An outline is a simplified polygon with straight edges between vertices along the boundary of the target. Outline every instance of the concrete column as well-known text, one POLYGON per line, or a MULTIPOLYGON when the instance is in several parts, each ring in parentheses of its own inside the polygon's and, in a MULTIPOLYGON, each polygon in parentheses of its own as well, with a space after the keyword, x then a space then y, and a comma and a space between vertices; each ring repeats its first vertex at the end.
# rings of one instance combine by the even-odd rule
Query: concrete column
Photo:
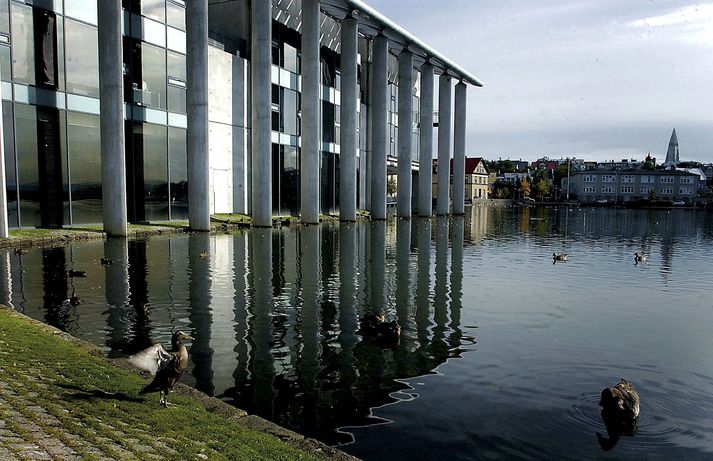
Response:
POLYGON ((466 126, 466 107, 467 87, 464 82, 459 82, 455 87, 454 133, 453 172, 453 213, 456 215, 464 215, 465 189, 465 170, 466 126))
POLYGON ((252 224, 257 227, 272 227, 272 163, 271 140, 271 59, 272 48, 271 15, 272 2, 261 0, 252 0, 251 5, 251 157, 251 202, 252 224))
POLYGON ((358 110, 357 64, 358 52, 358 22, 356 18, 350 17, 341 21, 341 124, 340 147, 340 220, 345 221, 356 221, 357 187, 356 178, 356 158, 358 146, 357 124, 358 110))
POLYGON ((444 73, 440 76, 439 83, 439 111, 438 134, 438 174, 437 197, 437 206, 436 213, 439 215, 447 215, 449 211, 450 177, 451 135, 452 116, 451 115, 451 96, 452 92, 451 77, 444 73))
POLYGON ((4 128, 2 106, 2 99, 0 96, 0 238, 9 238, 8 219, 7 192, 6 178, 5 161, 4 138, 4 128))
POLYGON ((399 56, 398 107, 399 132, 398 141, 398 166, 397 213, 399 217, 411 217, 412 199, 412 173, 411 168, 413 137, 413 91, 414 81, 413 54, 407 50, 403 50, 399 56))
POLYGON ((388 105, 389 101, 388 94, 388 40, 384 35, 379 35, 373 39, 373 54, 372 101, 372 151, 371 174, 371 218, 383 221, 387 217, 386 202, 386 194, 387 156, 389 139, 388 134, 388 105))
POLYGON ((195 0, 186 3, 187 77, 187 159, 189 214, 189 228, 195 231, 210 231, 209 175, 208 120, 208 0, 195 0))
POLYGON ((126 168, 125 161, 124 112, 122 30, 122 10, 120 1, 98 1, 98 45, 99 65, 101 150, 103 226, 105 232, 110 236, 127 236, 126 168))
POLYGON ((433 143, 433 117, 434 95, 434 71, 433 66, 427 61, 421 68, 421 87, 420 110, 420 144, 419 161, 418 212, 420 217, 430 217, 432 214, 432 177, 433 143))
POLYGON ((319 222, 320 200, 320 163, 322 139, 322 133, 320 120, 321 110, 320 89, 321 83, 320 60, 320 9, 318 0, 302 0, 302 7, 302 91, 301 103, 302 125, 302 144, 300 160, 301 200, 301 222, 312 224, 319 222))

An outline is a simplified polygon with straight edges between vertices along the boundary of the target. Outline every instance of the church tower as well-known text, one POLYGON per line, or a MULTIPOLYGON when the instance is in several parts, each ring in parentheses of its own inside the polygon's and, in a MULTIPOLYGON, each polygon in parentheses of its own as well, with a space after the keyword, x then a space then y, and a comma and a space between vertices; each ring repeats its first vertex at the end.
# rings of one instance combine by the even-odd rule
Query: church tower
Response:
POLYGON ((674 165, 680 162, 679 157, 679 147, 676 132, 676 130, 674 129, 671 136, 668 148, 666 159, 666 164, 673 163, 674 165))

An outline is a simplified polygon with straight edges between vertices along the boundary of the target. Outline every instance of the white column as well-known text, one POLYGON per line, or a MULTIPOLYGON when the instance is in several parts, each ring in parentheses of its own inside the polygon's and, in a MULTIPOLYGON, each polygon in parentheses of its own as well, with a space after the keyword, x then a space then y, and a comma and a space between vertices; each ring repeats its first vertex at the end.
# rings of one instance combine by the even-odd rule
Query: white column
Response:
POLYGON ((419 169, 418 208, 419 216, 428 217, 432 216, 432 174, 433 152, 433 117, 434 95, 434 71, 433 66, 427 61, 421 68, 421 87, 420 110, 420 138, 419 169))
POLYGON ((272 227, 272 163, 271 140, 271 65, 272 59, 271 2, 262 0, 252 0, 251 5, 251 139, 251 202, 252 224, 257 227, 272 227))
POLYGON ((413 138, 413 91, 414 81, 413 54, 406 48, 399 56, 398 107, 399 132, 398 141, 397 213, 399 217, 411 217, 412 199, 412 171, 411 167, 413 138))
POLYGON ((372 149, 371 176, 371 219, 382 220, 387 218, 386 201, 386 194, 387 190, 386 183, 388 142, 389 144, 387 119, 388 115, 388 39, 382 35, 378 35, 373 39, 372 66, 373 71, 372 86, 372 149))
POLYGON ((466 117, 467 87, 465 83, 461 81, 455 87, 454 131, 453 174, 453 213, 456 215, 464 215, 465 190, 465 170, 466 126, 466 117))
POLYGON ((439 83, 439 111, 438 134, 438 174, 437 197, 437 207, 436 211, 438 215, 447 215, 449 212, 449 201, 451 142, 451 99, 452 89, 450 76, 445 73, 440 76, 439 83))
POLYGON ((101 151, 103 227, 108 236, 127 236, 126 166, 125 157, 124 114, 122 31, 122 13, 121 2, 117 1, 98 1, 98 49, 99 63, 101 151))
POLYGON ((210 231, 210 226, 208 122, 208 0, 195 0, 187 2, 186 7, 187 76, 187 158, 189 217, 189 228, 195 231, 210 231))
POLYGON ((321 107, 320 92, 321 75, 320 68, 320 12, 318 0, 302 0, 302 86, 301 103, 302 125, 302 144, 300 160, 301 200, 301 222, 313 224, 319 222, 320 200, 319 186, 320 180, 320 164, 322 137, 320 122, 321 107))
POLYGON ((357 123, 358 111, 357 63, 358 53, 358 22, 356 18, 348 17, 341 22, 341 98, 340 172, 340 220, 345 221, 356 221, 357 198, 356 167, 358 143, 357 123))

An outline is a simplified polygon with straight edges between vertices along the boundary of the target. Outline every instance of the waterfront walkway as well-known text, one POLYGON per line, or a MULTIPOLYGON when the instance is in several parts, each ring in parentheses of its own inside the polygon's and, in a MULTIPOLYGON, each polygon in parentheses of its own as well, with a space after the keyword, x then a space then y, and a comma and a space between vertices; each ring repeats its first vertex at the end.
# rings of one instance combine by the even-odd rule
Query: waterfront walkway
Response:
POLYGON ((181 385, 169 400, 179 406, 166 409, 158 405, 158 395, 139 396, 138 392, 147 381, 136 373, 103 358, 97 349, 52 328, 31 320, 4 307, 0 307, 0 460, 142 459, 147 460, 174 459, 198 460, 205 459, 258 459, 283 460, 354 459, 337 450, 285 430, 181 385))

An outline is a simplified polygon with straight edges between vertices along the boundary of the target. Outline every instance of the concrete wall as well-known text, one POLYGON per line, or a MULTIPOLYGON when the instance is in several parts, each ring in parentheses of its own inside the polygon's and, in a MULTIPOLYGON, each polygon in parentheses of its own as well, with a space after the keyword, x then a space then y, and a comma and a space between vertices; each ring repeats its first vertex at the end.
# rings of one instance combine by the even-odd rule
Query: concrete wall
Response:
POLYGON ((246 125, 247 115, 246 92, 247 61, 237 56, 214 47, 209 47, 209 115, 210 197, 210 213, 247 213, 247 130, 246 125))

